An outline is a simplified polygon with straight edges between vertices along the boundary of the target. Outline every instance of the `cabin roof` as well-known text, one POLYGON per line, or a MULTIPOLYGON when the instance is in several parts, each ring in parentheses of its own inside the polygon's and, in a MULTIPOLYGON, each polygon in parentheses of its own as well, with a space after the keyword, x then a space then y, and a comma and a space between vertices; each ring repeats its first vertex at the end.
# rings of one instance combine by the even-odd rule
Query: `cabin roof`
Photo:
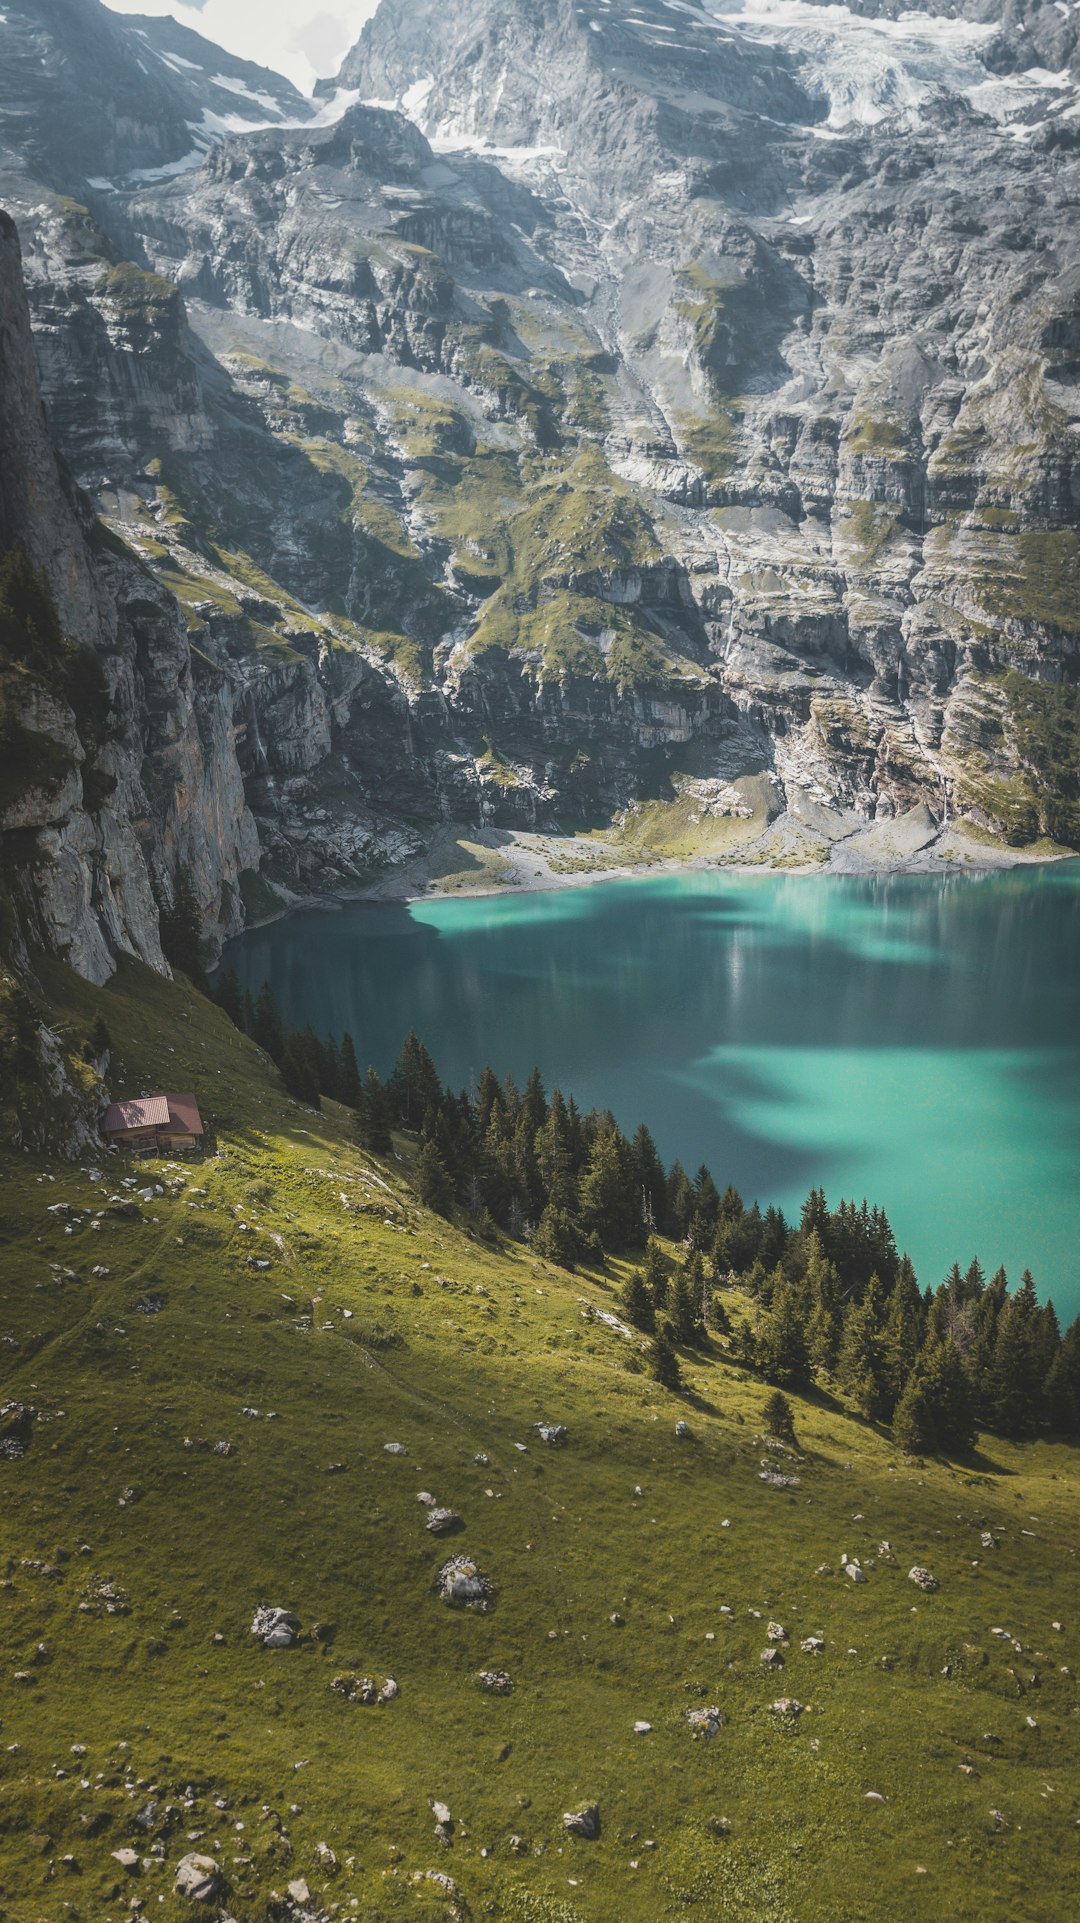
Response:
POLYGON ((102 1120, 102 1130, 106 1135, 142 1129, 168 1129, 200 1136, 205 1132, 195 1097, 190 1093, 167 1093, 113 1103, 107 1110, 102 1120))

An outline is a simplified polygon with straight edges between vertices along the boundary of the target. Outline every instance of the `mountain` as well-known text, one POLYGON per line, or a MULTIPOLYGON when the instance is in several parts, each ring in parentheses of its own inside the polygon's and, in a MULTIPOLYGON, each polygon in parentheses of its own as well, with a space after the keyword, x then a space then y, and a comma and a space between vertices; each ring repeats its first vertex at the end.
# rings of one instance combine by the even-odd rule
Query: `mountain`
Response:
POLYGON ((142 176, 170 172, 195 163, 213 140, 245 126, 310 117, 311 106, 289 82, 254 64, 237 59, 168 18, 118 16, 93 0, 15 0, 0 20, 3 54, 0 72, 0 153, 5 165, 67 191, 88 185, 101 191, 142 176))
MULTIPOLYGON (((992 843, 1080 845, 1078 476, 1080 280, 1072 205, 1080 174, 1076 28, 1056 7, 824 8, 794 0, 645 0, 633 7, 554 0, 385 0, 315 104, 170 23, 123 19, 86 0, 51 0, 0 20, 2 71, 0 188, 19 226, 42 388, 59 448, 106 523, 180 603, 193 646, 227 656, 234 731, 225 781, 242 780, 259 847, 242 885, 249 913, 324 887, 351 887, 423 848, 441 822, 550 830, 599 825, 617 853, 694 851, 812 866, 891 858, 966 860, 992 843)), ((208 935, 222 925, 219 897, 200 890, 208 935)))

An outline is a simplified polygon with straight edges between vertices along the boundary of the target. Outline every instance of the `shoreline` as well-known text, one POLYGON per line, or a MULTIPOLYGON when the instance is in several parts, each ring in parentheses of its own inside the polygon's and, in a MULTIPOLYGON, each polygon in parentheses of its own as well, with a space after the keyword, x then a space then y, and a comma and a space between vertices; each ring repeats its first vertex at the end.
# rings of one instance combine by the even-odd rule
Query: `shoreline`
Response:
POLYGON ((278 911, 247 922, 244 933, 258 930, 305 911, 337 912, 355 903, 396 904, 518 896, 687 873, 782 875, 793 878, 979 875, 1080 859, 1078 852, 1051 844, 1012 848, 964 822, 939 826, 921 805, 903 817, 877 823, 838 815, 823 833, 822 810, 810 822, 785 812, 768 821, 724 819, 716 846, 682 852, 632 849, 599 835, 447 825, 437 830, 423 851, 362 886, 283 901, 278 911))

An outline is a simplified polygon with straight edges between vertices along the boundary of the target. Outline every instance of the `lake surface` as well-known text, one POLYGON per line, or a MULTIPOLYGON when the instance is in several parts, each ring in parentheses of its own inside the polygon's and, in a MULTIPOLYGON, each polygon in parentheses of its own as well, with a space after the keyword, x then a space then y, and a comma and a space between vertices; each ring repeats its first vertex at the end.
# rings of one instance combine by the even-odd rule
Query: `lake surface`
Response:
POLYGON ((538 1062, 547 1085, 573 1092, 581 1106, 609 1106, 627 1131, 645 1119, 666 1159, 678 1156, 691 1173, 703 1159, 719 1181, 795 1214, 810 1185, 884 1205, 924 1284, 977 1253, 988 1273, 1004 1262, 1014 1283, 1026 1265, 1066 1319, 1080 1310, 1080 862, 1018 871, 955 877, 812 878, 696 872, 529 895, 306 911, 234 941, 225 956, 253 993, 268 979, 287 1018, 323 1033, 352 1031, 360 1060, 387 1072, 410 1025, 425 1039, 445 1081, 466 1085, 486 1062, 521 1079, 538 1062))

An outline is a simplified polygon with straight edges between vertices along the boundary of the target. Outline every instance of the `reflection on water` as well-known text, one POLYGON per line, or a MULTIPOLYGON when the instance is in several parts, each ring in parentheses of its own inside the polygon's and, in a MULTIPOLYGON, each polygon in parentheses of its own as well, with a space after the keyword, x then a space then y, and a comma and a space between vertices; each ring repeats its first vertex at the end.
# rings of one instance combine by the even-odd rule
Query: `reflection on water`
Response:
POLYGON ((355 1037, 360 1055, 385 1073, 410 1025, 426 1039, 446 1080, 466 1084, 487 1060, 520 1076, 538 1061, 547 1080, 573 1090, 581 1104, 611 1106, 625 1126, 647 1119, 665 1155, 710 1163, 719 1180, 792 1210, 811 1183, 884 1203, 925 1280, 936 1280, 953 1259, 1032 1266, 1042 1289, 1073 1312, 1080 1308, 1080 1080, 1080 863, 998 875, 856 879, 697 874, 609 884, 530 896, 372 906, 301 914, 232 943, 227 958, 254 993, 267 978, 291 1021, 355 1037))

